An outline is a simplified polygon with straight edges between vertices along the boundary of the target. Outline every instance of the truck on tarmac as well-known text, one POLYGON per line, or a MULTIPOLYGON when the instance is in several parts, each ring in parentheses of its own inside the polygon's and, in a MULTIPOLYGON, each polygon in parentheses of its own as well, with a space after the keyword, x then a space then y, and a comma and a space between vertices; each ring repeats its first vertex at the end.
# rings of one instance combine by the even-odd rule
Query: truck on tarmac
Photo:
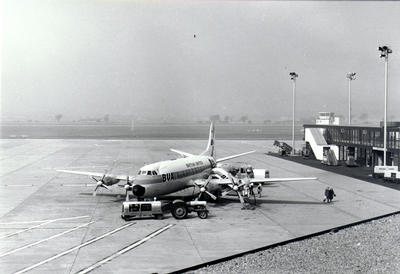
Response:
POLYGON ((125 220, 134 219, 149 218, 153 218, 162 219, 166 213, 171 212, 174 218, 178 219, 182 219, 186 218, 189 213, 193 212, 197 212, 198 217, 205 220, 208 216, 208 211, 206 207, 206 201, 193 201, 185 202, 182 200, 175 200, 171 202, 169 201, 129 201, 123 202, 122 206, 122 210, 121 217, 125 220))

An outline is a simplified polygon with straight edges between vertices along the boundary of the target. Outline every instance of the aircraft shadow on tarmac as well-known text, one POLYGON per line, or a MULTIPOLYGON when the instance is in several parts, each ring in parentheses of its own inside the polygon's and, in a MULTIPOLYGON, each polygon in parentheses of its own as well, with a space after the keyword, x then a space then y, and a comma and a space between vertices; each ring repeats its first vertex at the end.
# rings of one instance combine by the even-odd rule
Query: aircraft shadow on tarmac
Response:
MULTIPOLYGON (((322 201, 310 201, 288 200, 273 200, 260 198, 256 198, 256 201, 255 205, 266 204, 288 204, 311 205, 319 205, 326 204, 322 201)), ((219 202, 215 202, 211 201, 211 203, 214 207, 222 206, 220 207, 226 206, 232 203, 240 203, 240 202, 237 196, 233 196, 225 197, 227 196, 223 197, 220 197, 218 201, 219 202)), ((112 201, 114 202, 121 202, 125 201, 125 195, 121 194, 109 193, 97 193, 97 196, 104 197, 109 197, 116 198, 112 201)), ((88 196, 92 196, 92 193, 80 193, 80 195, 88 196)), ((254 199, 250 199, 250 203, 254 206, 254 199)), ((179 197, 169 197, 169 199, 174 198, 172 199, 181 198, 179 197)))
POLYGON ((313 205, 318 205, 325 204, 324 202, 320 201, 306 201, 288 200, 271 200, 259 199, 258 197, 257 202, 257 204, 294 204, 313 205))
MULTIPOLYGON (((256 203, 254 203, 254 199, 250 198, 249 200, 251 205, 268 204, 292 204, 315 205, 326 204, 322 201, 308 201, 288 200, 272 200, 260 198, 256 198, 256 203)), ((230 203, 240 203, 239 199, 234 196, 230 196, 232 197, 222 197, 218 203, 216 204, 225 205, 226 205, 230 203)))

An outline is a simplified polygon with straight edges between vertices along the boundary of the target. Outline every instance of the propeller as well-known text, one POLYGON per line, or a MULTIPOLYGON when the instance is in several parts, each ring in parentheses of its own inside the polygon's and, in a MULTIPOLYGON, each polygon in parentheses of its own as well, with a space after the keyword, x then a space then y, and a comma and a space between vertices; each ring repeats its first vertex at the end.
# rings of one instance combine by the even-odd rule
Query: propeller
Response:
POLYGON ((105 188, 109 190, 109 187, 107 187, 106 182, 103 180, 107 177, 106 176, 107 171, 105 171, 105 172, 100 180, 96 179, 93 175, 92 178, 92 179, 96 181, 96 186, 93 193, 93 196, 96 196, 97 192, 97 190, 100 186, 101 187, 105 188))
POLYGON ((236 192, 240 200, 241 204, 244 204, 245 202, 240 190, 241 188, 242 187, 248 183, 241 180, 238 181, 234 179, 234 178, 229 172, 228 175, 229 179, 233 182, 232 183, 227 185, 232 189, 223 193, 223 196, 232 190, 236 192))
POLYGON ((213 194, 207 190, 207 186, 210 182, 211 177, 209 177, 204 185, 201 185, 201 184, 194 181, 193 184, 199 188, 199 193, 200 191, 198 198, 197 196, 197 200, 201 199, 201 198, 204 192, 205 193, 210 196, 213 200, 217 200, 217 197, 213 194))

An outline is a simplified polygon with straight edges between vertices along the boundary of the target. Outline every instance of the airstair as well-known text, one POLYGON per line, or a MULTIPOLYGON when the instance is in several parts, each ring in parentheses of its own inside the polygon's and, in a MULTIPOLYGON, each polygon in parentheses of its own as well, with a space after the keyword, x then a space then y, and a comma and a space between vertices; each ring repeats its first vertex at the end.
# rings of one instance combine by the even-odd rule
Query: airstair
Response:
POLYGON ((276 140, 275 140, 273 145, 279 147, 279 154, 282 155, 290 155, 293 149, 291 146, 284 142, 280 142, 276 140))
POLYGON ((324 137, 322 132, 324 128, 306 128, 305 131, 305 141, 309 143, 311 147, 316 158, 317 159, 322 161, 329 159, 327 160, 332 160, 327 162, 333 162, 337 164, 337 158, 339 150, 338 151, 338 146, 334 145, 328 145, 324 137), (325 154, 324 152, 325 149, 325 154), (331 151, 333 152, 328 152, 331 151))

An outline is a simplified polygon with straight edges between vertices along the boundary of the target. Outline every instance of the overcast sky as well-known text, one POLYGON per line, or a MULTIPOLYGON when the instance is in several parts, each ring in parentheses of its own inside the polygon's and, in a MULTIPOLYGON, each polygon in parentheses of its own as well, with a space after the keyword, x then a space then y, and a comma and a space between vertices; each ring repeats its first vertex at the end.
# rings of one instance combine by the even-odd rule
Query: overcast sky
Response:
POLYGON ((371 119, 383 117, 384 61, 379 57, 378 46, 388 44, 393 50, 389 60, 389 116, 400 116, 400 2, 316 2, 262 2, 218 1, 214 2, 174 1, 44 1, 3 1, 2 46, 1 112, 4 117, 27 116, 36 119, 60 113, 72 119, 110 114, 133 114, 141 118, 155 118, 165 115, 170 118, 208 117, 212 114, 239 116, 245 114, 255 120, 277 119, 281 117, 291 117, 292 89, 289 72, 296 71, 299 75, 297 83, 297 112, 299 117, 315 116, 318 111, 330 111, 347 116, 347 71, 357 72, 357 79, 352 82, 353 100, 353 113, 356 117, 366 112, 371 119))

